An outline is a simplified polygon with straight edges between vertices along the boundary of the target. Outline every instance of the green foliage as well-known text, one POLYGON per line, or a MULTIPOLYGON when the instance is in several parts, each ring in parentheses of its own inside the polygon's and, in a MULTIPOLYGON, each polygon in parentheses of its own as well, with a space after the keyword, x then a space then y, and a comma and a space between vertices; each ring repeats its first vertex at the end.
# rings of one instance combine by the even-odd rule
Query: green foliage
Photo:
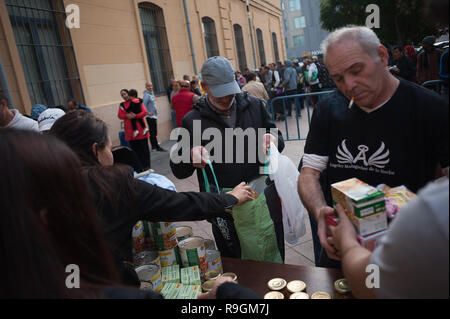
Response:
POLYGON ((380 28, 374 30, 382 42, 386 44, 400 44, 404 45, 413 43, 418 45, 424 37, 428 35, 440 35, 436 26, 426 22, 424 15, 424 0, 320 0, 321 18, 322 28, 329 31, 349 25, 366 25, 366 19, 372 12, 366 13, 366 7, 370 4, 375 4, 379 6, 380 10, 380 28))

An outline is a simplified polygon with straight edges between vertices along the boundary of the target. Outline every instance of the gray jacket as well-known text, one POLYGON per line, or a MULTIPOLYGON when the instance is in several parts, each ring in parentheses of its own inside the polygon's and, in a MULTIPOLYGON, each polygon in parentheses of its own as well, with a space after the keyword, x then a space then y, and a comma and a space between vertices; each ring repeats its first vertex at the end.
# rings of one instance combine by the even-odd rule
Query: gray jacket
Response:
POLYGON ((286 68, 284 72, 283 80, 282 85, 283 86, 288 90, 292 90, 297 89, 297 72, 292 66, 292 62, 290 61, 286 61, 286 68))
POLYGON ((154 95, 155 94, 153 94, 147 90, 145 90, 144 93, 143 99, 143 103, 146 109, 147 109, 147 113, 150 118, 154 118, 155 119, 157 118, 156 99, 154 95), (153 112, 153 115, 150 115, 150 112, 153 112))

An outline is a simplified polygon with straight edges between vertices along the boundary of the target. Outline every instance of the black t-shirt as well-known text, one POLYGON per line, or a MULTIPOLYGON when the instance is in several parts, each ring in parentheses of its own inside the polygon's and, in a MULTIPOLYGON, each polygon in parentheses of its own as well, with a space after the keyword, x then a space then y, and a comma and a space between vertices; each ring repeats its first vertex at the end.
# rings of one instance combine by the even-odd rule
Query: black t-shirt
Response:
POLYGON ((355 105, 348 110, 349 101, 339 92, 333 93, 319 103, 314 110, 310 129, 305 146, 305 154, 312 154, 330 157, 324 177, 327 203, 331 205, 330 184, 355 177, 373 186, 383 183, 393 187, 403 185, 415 192, 435 177, 438 162, 442 168, 448 167, 449 147, 448 102, 430 90, 401 79, 399 86, 392 98, 385 105, 368 114, 355 105))

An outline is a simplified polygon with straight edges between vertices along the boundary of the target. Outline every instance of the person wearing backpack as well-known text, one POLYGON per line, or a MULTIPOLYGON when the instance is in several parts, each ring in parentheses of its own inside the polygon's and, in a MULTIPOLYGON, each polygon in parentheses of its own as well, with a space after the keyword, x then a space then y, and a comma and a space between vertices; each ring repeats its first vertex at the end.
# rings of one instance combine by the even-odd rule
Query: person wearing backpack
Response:
MULTIPOLYGON (((320 82, 318 78, 318 70, 317 65, 313 61, 317 61, 317 57, 313 57, 313 59, 309 65, 308 66, 308 80, 310 87, 310 89, 311 93, 320 92, 321 90, 320 86, 320 82)), ((312 107, 313 107, 317 104, 318 100, 318 96, 317 95, 311 97, 312 107)))

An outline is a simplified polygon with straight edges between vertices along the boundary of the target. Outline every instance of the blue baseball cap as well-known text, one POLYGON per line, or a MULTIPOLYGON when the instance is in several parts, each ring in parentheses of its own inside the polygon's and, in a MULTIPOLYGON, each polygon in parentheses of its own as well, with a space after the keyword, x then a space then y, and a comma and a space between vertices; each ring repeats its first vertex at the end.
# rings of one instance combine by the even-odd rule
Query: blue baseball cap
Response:
POLYGON ((201 71, 202 79, 208 86, 213 96, 218 98, 234 94, 240 93, 241 90, 235 79, 235 72, 230 62, 225 58, 220 56, 216 56, 208 59, 203 65, 201 71))

